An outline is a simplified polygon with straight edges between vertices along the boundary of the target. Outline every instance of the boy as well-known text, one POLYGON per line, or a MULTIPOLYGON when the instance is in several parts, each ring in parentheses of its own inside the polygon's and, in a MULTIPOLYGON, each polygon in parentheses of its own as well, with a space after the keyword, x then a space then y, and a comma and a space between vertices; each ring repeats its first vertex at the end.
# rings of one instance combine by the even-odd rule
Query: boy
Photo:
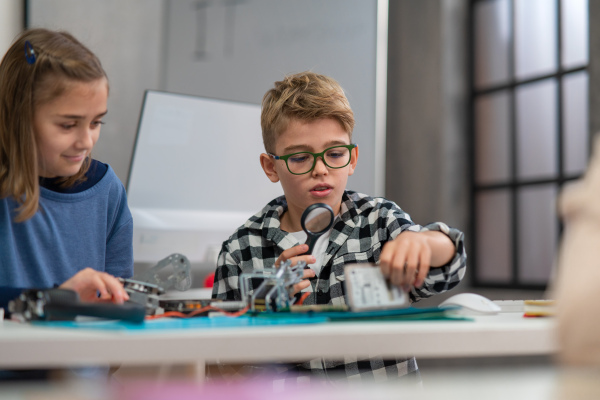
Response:
MULTIPOLYGON (((265 94, 262 104, 261 124, 266 153, 261 154, 260 161, 266 175, 273 182, 281 183, 285 195, 272 201, 243 225, 223 244, 216 271, 213 298, 227 300, 241 300, 239 277, 241 273, 276 267, 289 258, 294 264, 303 259, 311 269, 304 269, 304 280, 293 287, 295 291, 312 293, 305 299, 304 304, 344 305, 344 264, 362 262, 378 263, 385 277, 408 292, 412 302, 446 291, 457 285, 464 275, 466 258, 462 233, 439 222, 423 227, 417 225, 393 202, 345 190, 348 177, 354 173, 358 157, 358 147, 350 142, 355 120, 342 88, 332 79, 309 71, 286 77, 265 94), (302 212, 313 203, 325 203, 332 207, 336 219, 330 231, 319 238, 311 255, 303 255, 308 249, 300 223, 302 212)), ((397 377, 418 371, 414 358, 395 360, 350 360, 347 356, 345 360, 316 360, 294 367, 297 372, 309 372, 330 377, 334 370, 349 378, 397 377)))

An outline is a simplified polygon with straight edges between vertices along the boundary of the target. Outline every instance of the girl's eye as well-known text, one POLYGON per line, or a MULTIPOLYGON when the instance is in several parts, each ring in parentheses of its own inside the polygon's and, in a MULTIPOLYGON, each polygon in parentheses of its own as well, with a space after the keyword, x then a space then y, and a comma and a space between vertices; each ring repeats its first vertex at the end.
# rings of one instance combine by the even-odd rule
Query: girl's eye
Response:
POLYGON ((98 121, 93 121, 92 124, 94 127, 99 127, 105 123, 101 120, 98 121))
POLYGON ((68 130, 76 126, 76 124, 62 124, 61 126, 63 129, 68 130))

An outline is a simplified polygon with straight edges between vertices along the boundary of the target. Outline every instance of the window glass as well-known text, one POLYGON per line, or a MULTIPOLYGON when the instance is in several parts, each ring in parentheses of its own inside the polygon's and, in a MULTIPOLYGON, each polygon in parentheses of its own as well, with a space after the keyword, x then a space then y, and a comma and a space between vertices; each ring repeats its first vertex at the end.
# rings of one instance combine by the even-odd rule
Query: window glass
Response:
POLYGON ((552 73, 557 69, 556 61, 557 49, 557 37, 556 2, 552 0, 515 0, 515 76, 519 80, 552 73))
POLYGON ((563 76, 563 142, 564 170, 566 175, 580 174, 584 172, 588 161, 589 148, 588 133, 588 76, 586 71, 576 72, 563 76))
POLYGON ((588 63, 588 17, 588 0, 561 0, 561 21, 562 25, 561 29, 562 37, 562 64, 564 69, 582 66, 588 63))
POLYGON ((477 279, 482 282, 509 283, 512 277, 512 256, 511 227, 510 196, 508 190, 496 190, 483 192, 477 195, 476 201, 477 217, 477 249, 476 253, 477 279))
POLYGON ((557 165, 556 150, 557 145, 556 88, 556 79, 551 79, 545 80, 517 87, 516 92, 517 178, 524 179, 536 179, 553 177, 557 172, 557 165))
POLYGON ((518 236, 519 250, 518 254, 519 282, 526 284, 545 284, 549 281, 555 257, 558 231, 557 226, 556 202, 557 190, 555 185, 538 185, 520 188, 517 193, 518 215, 518 236))
POLYGON ((475 120, 476 166, 475 171, 477 183, 483 184, 509 180, 510 174, 510 136, 509 132, 510 126, 510 119, 509 94, 507 90, 486 95, 480 96, 475 101, 475 120))
POLYGON ((507 82, 510 78, 509 73, 510 47, 510 12, 508 0, 494 0, 475 3, 475 18, 475 85, 480 88, 487 87, 507 82))

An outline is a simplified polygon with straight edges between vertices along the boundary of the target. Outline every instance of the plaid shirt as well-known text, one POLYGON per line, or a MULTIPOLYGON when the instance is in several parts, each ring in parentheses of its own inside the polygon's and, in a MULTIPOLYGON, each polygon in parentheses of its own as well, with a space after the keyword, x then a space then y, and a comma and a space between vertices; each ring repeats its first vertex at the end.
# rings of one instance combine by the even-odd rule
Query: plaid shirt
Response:
MULTIPOLYGON (((430 230, 441 231, 451 239, 457 249, 455 255, 447 265, 430 269, 422 288, 413 288, 409 294, 412 302, 447 291, 457 285, 465 274, 466 258, 463 233, 438 222, 422 227, 413 223, 409 216, 394 203, 382 198, 374 198, 347 190, 343 195, 340 214, 335 220, 321 270, 318 276, 310 280, 312 285, 302 291, 312 293, 305 299, 304 304, 345 305, 344 266, 350 263, 378 263, 383 245, 406 230, 418 232, 430 230)), ((280 229, 280 218, 287 209, 286 197, 282 196, 272 201, 243 225, 223 244, 218 260, 212 297, 224 300, 241 300, 239 278, 242 273, 274 268, 275 261, 283 251, 300 244, 294 236, 280 229)), ((329 371, 338 371, 348 378, 360 378, 397 377, 417 371, 416 361, 412 358, 389 361, 378 358, 360 360, 347 357, 343 360, 313 360, 295 367, 295 371, 305 371, 313 374, 329 376, 329 371)))

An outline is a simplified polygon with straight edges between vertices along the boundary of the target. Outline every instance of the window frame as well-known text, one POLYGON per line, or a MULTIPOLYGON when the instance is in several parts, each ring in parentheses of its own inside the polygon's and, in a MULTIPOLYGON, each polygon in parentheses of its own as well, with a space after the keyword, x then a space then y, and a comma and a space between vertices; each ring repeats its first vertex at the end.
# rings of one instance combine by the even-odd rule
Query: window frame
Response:
MULTIPOLYGON (((470 199, 472 206, 470 212, 470 225, 471 239, 470 264, 472 271, 471 282, 474 287, 508 289, 545 290, 548 284, 538 284, 521 282, 520 273, 524 267, 519 265, 519 254, 521 250, 519 240, 519 213, 518 194, 520 189, 543 185, 555 187, 559 193, 565 184, 580 178, 583 174, 569 174, 565 172, 565 148, 563 138, 564 101, 563 82, 565 76, 585 71, 588 79, 588 125, 587 136, 589 161, 592 139, 589 128, 589 121, 591 117, 589 103, 590 91, 590 55, 585 64, 571 68, 563 68, 562 55, 562 7, 561 0, 553 0, 556 8, 556 69, 553 73, 539 75, 524 79, 516 79, 515 74, 515 23, 516 17, 515 0, 506 0, 509 5, 509 34, 508 67, 509 79, 504 83, 478 89, 475 79, 476 61, 476 4, 497 0, 471 0, 469 7, 469 61, 469 131, 470 199), (550 178, 532 179, 517 177, 517 118, 516 95, 517 89, 521 86, 552 79, 556 82, 556 126, 557 170, 550 178), (509 176, 507 181, 486 184, 478 183, 475 171, 477 158, 476 105, 479 97, 506 91, 509 99, 509 176), (478 209, 477 199, 479 194, 501 190, 507 192, 510 197, 510 237, 511 253, 509 257, 511 268, 511 277, 509 281, 495 281, 491 279, 483 279, 479 276, 480 270, 477 264, 478 252, 478 209)), ((557 237, 555 248, 556 253, 562 231, 562 223, 556 213, 557 237)), ((590 15, 588 2, 588 20, 590 15)))

